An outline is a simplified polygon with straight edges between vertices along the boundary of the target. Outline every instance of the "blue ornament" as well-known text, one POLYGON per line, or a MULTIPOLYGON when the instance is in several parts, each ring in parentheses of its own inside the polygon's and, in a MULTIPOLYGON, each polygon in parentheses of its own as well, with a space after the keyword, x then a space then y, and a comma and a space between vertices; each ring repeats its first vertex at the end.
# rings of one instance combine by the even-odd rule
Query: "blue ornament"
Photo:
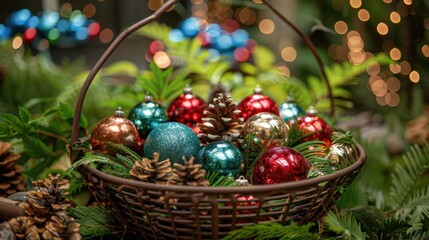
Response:
POLYGON ((286 101, 279 106, 279 112, 280 116, 285 122, 289 122, 291 123, 295 122, 298 118, 305 115, 305 113, 302 109, 302 108, 298 106, 295 102, 293 97, 291 96, 289 96, 286 101))
POLYGON ((231 143, 223 141, 219 141, 211 143, 200 149, 196 156, 197 163, 202 163, 204 169, 208 172, 218 172, 218 176, 230 176, 236 178, 238 178, 240 174, 240 167, 243 160, 243 156, 239 149, 231 143))
POLYGON ((175 122, 167 122, 160 125, 149 133, 144 144, 144 152, 146 157, 152 159, 154 151, 160 153, 160 159, 170 159, 171 164, 178 163, 183 164, 182 156, 188 159, 192 156, 196 156, 198 151, 200 148, 200 144, 199 140, 197 136, 192 129, 185 125, 181 123, 175 122))
POLYGON ((131 109, 128 117, 134 124, 137 128, 139 132, 141 138, 144 139, 150 132, 161 124, 167 122, 168 118, 167 113, 164 107, 157 103, 153 102, 152 97, 147 95, 144 101, 136 105, 131 109))
POLYGON ((194 37, 200 32, 199 25, 199 21, 198 19, 194 17, 191 17, 186 19, 180 24, 180 28, 185 36, 190 38, 194 37))
POLYGON ((237 30, 231 34, 232 39, 233 41, 234 47, 244 47, 247 42, 249 39, 249 35, 247 31, 243 29, 239 29, 237 30))

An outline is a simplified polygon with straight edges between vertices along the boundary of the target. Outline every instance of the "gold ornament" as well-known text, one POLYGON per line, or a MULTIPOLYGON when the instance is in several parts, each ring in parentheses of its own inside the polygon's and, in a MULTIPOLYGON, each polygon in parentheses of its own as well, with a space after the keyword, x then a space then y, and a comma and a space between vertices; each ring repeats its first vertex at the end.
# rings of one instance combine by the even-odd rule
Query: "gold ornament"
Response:
POLYGON ((277 115, 271 113, 263 112, 254 115, 247 120, 244 126, 243 133, 245 139, 252 134, 254 138, 254 140, 259 141, 263 144, 270 141, 278 146, 282 145, 288 141, 289 128, 287 124, 277 115))

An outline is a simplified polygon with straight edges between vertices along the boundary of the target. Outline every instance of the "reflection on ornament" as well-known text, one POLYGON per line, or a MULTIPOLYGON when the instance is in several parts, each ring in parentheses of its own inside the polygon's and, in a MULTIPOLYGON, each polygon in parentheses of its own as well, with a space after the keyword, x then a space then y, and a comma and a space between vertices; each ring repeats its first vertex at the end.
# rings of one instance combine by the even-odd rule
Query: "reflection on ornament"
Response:
POLYGON ((200 143, 198 138, 191 128, 181 123, 175 122, 166 122, 168 123, 163 123, 149 133, 144 144, 144 153, 147 158, 153 158, 153 153, 156 152, 160 153, 160 159, 170 159, 171 164, 178 163, 183 164, 182 156, 188 159, 193 156, 195 156, 200 148, 200 143))
POLYGON ((300 107, 296 104, 294 99, 292 96, 288 96, 287 101, 279 105, 279 113, 281 118, 286 122, 293 123, 300 117, 304 115, 305 115, 304 112, 301 107, 300 107))
POLYGON ((203 164, 203 168, 208 172, 217 172, 219 176, 231 176, 237 178, 240 173, 240 168, 243 157, 242 153, 231 143, 223 141, 220 141, 211 143, 200 149, 197 155, 197 162, 201 162, 203 164))
POLYGON ((169 107, 168 112, 168 116, 169 120, 182 123, 192 128, 196 134, 200 131, 197 125, 200 122, 204 115, 204 111, 206 104, 202 99, 192 93, 192 89, 189 85, 184 88, 184 93, 172 101, 169 107))
POLYGON ((253 94, 243 99, 239 104, 237 108, 241 111, 240 117, 242 117, 245 121, 255 114, 263 112, 273 113, 274 114, 279 115, 279 110, 274 100, 267 96, 262 94, 262 90, 258 85, 254 90, 253 94))
POLYGON ((128 118, 134 123, 138 130, 142 139, 146 138, 146 137, 150 132, 161 124, 168 121, 167 114, 166 110, 159 104, 154 102, 151 96, 147 95, 144 101, 135 105, 130 111, 128 118))
POLYGON ((90 142, 92 149, 100 151, 105 154, 110 154, 112 155, 116 153, 109 149, 106 143, 109 142, 120 144, 122 144, 139 153, 140 146, 139 148, 140 142, 138 131, 132 122, 124 117, 124 112, 120 110, 116 110, 114 116, 105 118, 100 121, 96 125, 93 130, 90 138, 90 142))
POLYGON ((269 149, 263 153, 261 157, 257 161, 254 168, 253 173, 253 184, 272 184, 285 182, 302 180, 307 178, 307 175, 310 169, 310 165, 301 153, 289 147, 280 146, 269 149))
POLYGON ((315 140, 324 141, 327 145, 328 148, 331 143, 332 134, 332 130, 330 126, 322 119, 317 115, 317 111, 314 107, 310 107, 307 111, 306 115, 298 120, 298 126, 301 131, 303 135, 310 135, 307 137, 303 138, 304 143, 306 141, 315 140))
POLYGON ((282 145, 287 142, 288 138, 289 131, 289 127, 279 116, 272 113, 265 112, 261 112, 254 115, 247 120, 244 126, 243 135, 245 139, 250 135, 254 136, 254 141, 258 141, 263 144, 266 143, 271 142, 276 145, 282 145))

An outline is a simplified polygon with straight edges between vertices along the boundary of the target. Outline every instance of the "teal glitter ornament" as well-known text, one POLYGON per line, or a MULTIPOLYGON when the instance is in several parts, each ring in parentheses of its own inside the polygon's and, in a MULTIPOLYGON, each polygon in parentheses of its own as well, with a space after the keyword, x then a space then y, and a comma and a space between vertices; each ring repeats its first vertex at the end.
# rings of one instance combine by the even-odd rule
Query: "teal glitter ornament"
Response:
POLYGON ((302 108, 295 103, 295 100, 293 96, 288 96, 285 102, 279 105, 279 113, 281 118, 286 122, 293 123, 300 117, 305 115, 305 113, 302 108))
POLYGON ((137 104, 131 109, 128 117, 134 124, 137 128, 142 139, 146 138, 148 134, 162 123, 164 123, 168 121, 167 113, 164 107, 157 103, 153 101, 152 96, 146 94, 144 101, 137 104))
POLYGON ((153 153, 157 151, 160 155, 160 159, 170 159, 171 164, 177 163, 184 164, 182 159, 183 155, 188 160, 191 156, 195 157, 200 148, 200 144, 199 140, 197 136, 191 128, 181 123, 175 122, 169 122, 161 124, 150 132, 146 139, 144 146, 144 152, 146 157, 150 159, 153 158, 153 153))
POLYGON ((197 154, 197 162, 201 162, 203 164, 203 168, 208 172, 218 172, 218 176, 230 176, 235 178, 239 178, 241 164, 243 160, 243 156, 236 146, 229 142, 223 141, 218 141, 209 144, 202 148, 200 150, 197 154))

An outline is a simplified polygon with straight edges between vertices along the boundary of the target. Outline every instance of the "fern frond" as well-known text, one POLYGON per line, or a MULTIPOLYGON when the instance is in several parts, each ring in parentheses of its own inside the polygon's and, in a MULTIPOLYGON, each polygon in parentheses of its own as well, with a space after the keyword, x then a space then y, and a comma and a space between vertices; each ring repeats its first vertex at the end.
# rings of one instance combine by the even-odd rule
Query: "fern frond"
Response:
POLYGON ((79 206, 75 208, 68 208, 67 212, 71 217, 75 218, 80 225, 80 233, 87 239, 97 237, 99 238, 111 234, 114 225, 110 223, 110 219, 112 219, 105 211, 104 207, 91 207, 79 206))
POLYGON ((356 218, 353 217, 351 213, 345 212, 344 211, 342 215, 338 216, 331 211, 330 211, 325 218, 325 224, 327 225, 328 229, 338 234, 342 234, 343 238, 346 239, 352 239, 363 240, 366 238, 366 234, 361 230, 361 225, 357 222, 356 218))
POLYGON ((121 155, 117 154, 119 155, 116 155, 116 157, 114 161, 115 161, 120 164, 127 168, 129 173, 130 169, 131 170, 135 163, 135 161, 134 161, 130 158, 126 156, 121 155))
POLYGON ((378 223, 378 231, 371 234, 372 236, 376 235, 377 238, 380 239, 384 238, 385 239, 399 239, 404 237, 407 235, 406 232, 410 225, 404 221, 399 220, 394 218, 385 218, 384 220, 378 223))

